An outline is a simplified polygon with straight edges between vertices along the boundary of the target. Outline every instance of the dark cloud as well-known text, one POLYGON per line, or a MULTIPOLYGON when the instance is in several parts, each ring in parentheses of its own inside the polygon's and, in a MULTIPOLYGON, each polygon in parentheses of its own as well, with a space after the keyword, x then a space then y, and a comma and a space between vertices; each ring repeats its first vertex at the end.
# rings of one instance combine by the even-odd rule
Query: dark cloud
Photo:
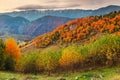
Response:
POLYGON ((46 6, 34 5, 24 5, 26 6, 22 6, 15 9, 22 10, 29 10, 42 9, 54 9, 59 7, 51 6, 46 6))
POLYGON ((44 7, 43 6, 35 5, 25 5, 27 6, 22 6, 15 9, 21 10, 25 10, 36 9, 43 9, 44 7))
POLYGON ((65 5, 53 6, 46 6, 34 5, 27 5, 15 8, 15 9, 20 10, 31 10, 44 9, 53 9, 62 8, 66 8, 70 7, 68 8, 73 7, 77 7, 81 5, 77 4, 67 4, 65 5))

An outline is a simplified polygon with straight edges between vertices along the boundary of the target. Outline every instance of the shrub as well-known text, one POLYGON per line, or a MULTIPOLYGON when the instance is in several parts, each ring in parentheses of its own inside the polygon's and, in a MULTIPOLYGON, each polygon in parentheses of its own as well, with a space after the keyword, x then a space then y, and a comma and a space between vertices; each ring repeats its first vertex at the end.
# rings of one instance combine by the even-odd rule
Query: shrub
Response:
POLYGON ((2 39, 0 39, 0 69, 4 69, 5 59, 4 49, 5 51, 5 45, 2 39))
POLYGON ((21 55, 19 47, 18 48, 16 41, 12 38, 10 38, 6 40, 5 43, 5 56, 6 54, 5 68, 7 70, 14 70, 14 67, 17 60, 20 59, 21 55))
POLYGON ((13 38, 10 38, 6 40, 5 43, 5 51, 6 55, 11 56, 16 59, 19 59, 21 56, 20 50, 16 42, 13 38))
POLYGON ((20 61, 18 61, 16 67, 18 71, 29 72, 40 72, 45 71, 50 73, 51 72, 52 72, 63 69, 66 70, 72 70, 83 67, 89 67, 102 66, 106 65, 109 66, 114 65, 118 62, 120 61, 119 59, 120 57, 120 37, 116 35, 106 35, 99 38, 95 41, 91 42, 88 44, 82 46, 74 45, 69 46, 64 48, 59 51, 55 51, 51 50, 44 52, 32 52, 24 54, 24 55, 20 61))
POLYGON ((107 65, 111 65, 117 62, 118 56, 117 56, 120 52, 120 37, 118 36, 108 35, 106 35, 102 37, 97 40, 93 43, 92 43, 87 46, 91 46, 89 48, 89 55, 86 57, 90 60, 88 61, 91 61, 91 65, 93 63, 95 65, 100 64, 107 65))
POLYGON ((107 65, 111 65, 116 63, 118 59, 118 56, 117 56, 120 52, 120 37, 118 36, 108 35, 106 36, 105 36, 98 41, 99 43, 99 41, 103 41, 104 39, 104 42, 101 48, 101 53, 104 53, 106 57, 107 61, 106 62, 107 65), (105 42, 105 40, 106 40, 106 41, 105 42))
MULTIPOLYGON (((120 37, 116 35, 113 35, 107 34, 99 38, 95 41, 83 46, 80 46, 76 47, 76 45, 69 48, 66 48, 63 52, 62 57, 60 62, 62 66, 64 66, 69 67, 67 66, 68 64, 72 66, 71 62, 72 63, 73 61, 73 64, 76 60, 74 57, 75 54, 79 54, 81 56, 82 54, 82 62, 86 67, 89 66, 105 65, 109 65, 107 66, 115 64, 117 62, 118 62, 119 55, 118 57, 119 54, 120 56, 119 52, 120 54, 120 37), (75 61, 73 60, 75 59, 75 61)), ((78 58, 77 55, 76 58, 78 58)))
POLYGON ((33 52, 29 52, 23 55, 23 57, 19 60, 17 62, 15 70, 20 72, 29 73, 35 73, 39 72, 40 73, 44 71, 49 72, 49 73, 54 71, 58 68, 59 64, 59 60, 61 55, 59 51, 57 52, 50 50, 52 51, 40 52, 36 52, 38 51, 33 52))
POLYGON ((38 58, 37 62, 39 65, 40 66, 46 71, 50 73, 50 72, 54 71, 58 68, 59 64, 59 60, 61 56, 61 52, 59 50, 58 52, 50 50, 50 51, 45 52, 41 53, 39 58, 38 58))
POLYGON ((4 66, 5 70, 14 71, 15 63, 14 58, 11 56, 7 56, 5 61, 5 65, 4 66))
POLYGON ((77 67, 79 64, 79 67, 81 62, 82 64, 83 59, 82 55, 77 52, 77 48, 75 46, 71 46, 69 47, 64 49, 62 53, 62 56, 59 62, 60 62, 61 67, 63 67, 65 69, 73 69, 77 67))
POLYGON ((15 66, 15 70, 20 72, 29 73, 35 73, 39 71, 39 70, 36 64, 36 62, 37 58, 38 60, 39 52, 35 51, 36 52, 31 52, 25 53, 21 59, 17 61, 16 65, 15 66))

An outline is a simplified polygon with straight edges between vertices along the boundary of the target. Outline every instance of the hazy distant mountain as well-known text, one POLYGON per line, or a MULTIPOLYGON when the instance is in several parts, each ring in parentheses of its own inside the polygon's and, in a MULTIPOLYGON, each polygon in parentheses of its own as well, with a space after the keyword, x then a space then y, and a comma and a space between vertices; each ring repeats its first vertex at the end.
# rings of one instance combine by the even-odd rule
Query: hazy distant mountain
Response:
POLYGON ((28 20, 22 17, 13 17, 6 15, 0 15, 0 36, 12 35, 16 35, 20 37, 20 35, 24 35, 22 36, 26 35, 31 37, 32 38, 34 36, 38 36, 38 35, 46 33, 51 31, 56 27, 69 21, 70 20, 72 19, 63 17, 49 16, 45 16, 36 20, 31 22, 28 20))
POLYGON ((120 10, 120 6, 111 5, 106 7, 100 8, 98 9, 93 11, 92 14, 95 15, 102 15, 107 14, 114 11, 119 11, 120 10))
POLYGON ((84 10, 78 9, 70 10, 72 9, 66 10, 67 9, 63 10, 47 10, 43 11, 33 10, 24 11, 16 12, 4 13, 2 14, 6 14, 12 16, 20 16, 25 18, 31 21, 36 20, 37 19, 48 15, 53 16, 66 17, 73 18, 77 18, 84 17, 88 16, 101 15, 109 13, 113 11, 117 11, 120 10, 120 6, 111 5, 106 7, 105 7, 95 10, 84 10))
POLYGON ((19 34, 20 32, 20 27, 25 25, 29 23, 29 20, 26 19, 22 17, 13 17, 6 15, 0 15, 0 33, 3 34, 10 34, 8 33, 15 34, 19 34))
POLYGON ((34 36, 38 36, 38 35, 46 33, 51 31, 58 26, 67 22, 72 19, 63 17, 50 16, 45 16, 43 17, 31 22, 31 23, 26 26, 27 27, 24 34, 26 34, 34 36))

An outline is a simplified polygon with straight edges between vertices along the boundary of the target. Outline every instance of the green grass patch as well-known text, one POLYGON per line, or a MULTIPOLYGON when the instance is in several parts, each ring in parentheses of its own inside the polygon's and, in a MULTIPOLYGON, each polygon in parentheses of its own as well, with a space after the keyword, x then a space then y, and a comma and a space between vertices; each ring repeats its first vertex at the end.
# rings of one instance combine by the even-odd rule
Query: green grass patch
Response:
POLYGON ((101 77, 101 80, 119 80, 120 78, 120 66, 116 66, 118 67, 106 68, 100 68, 102 69, 93 70, 85 72, 81 72, 69 73, 57 74, 53 74, 50 76, 38 74, 37 75, 31 74, 14 73, 10 72, 6 72, 0 71, 0 80, 28 80, 26 79, 33 80, 58 80, 60 78, 65 78, 67 80, 89 80, 93 78, 97 80, 100 80, 101 77))

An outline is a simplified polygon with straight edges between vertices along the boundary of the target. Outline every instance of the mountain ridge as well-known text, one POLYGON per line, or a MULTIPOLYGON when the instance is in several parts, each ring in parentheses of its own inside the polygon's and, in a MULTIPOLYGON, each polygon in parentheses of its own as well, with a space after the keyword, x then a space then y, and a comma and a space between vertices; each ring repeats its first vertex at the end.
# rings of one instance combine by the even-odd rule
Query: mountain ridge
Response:
POLYGON ((50 15, 53 16, 65 17, 74 18, 78 18, 90 16, 101 15, 109 13, 113 11, 117 11, 120 10, 120 6, 116 5, 109 5, 109 6, 98 8, 100 9, 90 10, 76 9, 71 9, 57 10, 46 10, 42 11, 34 10, 23 11, 15 12, 4 13, 0 13, 0 15, 4 14, 12 16, 20 16, 25 18, 31 21, 33 21, 44 16, 50 15), (75 14, 77 15, 74 15, 75 14))
POLYGON ((37 35, 45 33, 50 31, 55 28, 55 27, 64 23, 72 19, 63 17, 51 16, 45 16, 36 20, 32 21, 30 21, 24 18, 19 16, 15 17, 12 17, 8 15, 0 15, 0 36, 4 36, 5 34, 5 36, 9 34, 12 35, 12 34, 19 35, 24 35, 22 36, 27 35, 32 37, 28 37, 31 39, 33 36, 37 36, 37 35), (41 27, 43 28, 40 28, 41 27))

